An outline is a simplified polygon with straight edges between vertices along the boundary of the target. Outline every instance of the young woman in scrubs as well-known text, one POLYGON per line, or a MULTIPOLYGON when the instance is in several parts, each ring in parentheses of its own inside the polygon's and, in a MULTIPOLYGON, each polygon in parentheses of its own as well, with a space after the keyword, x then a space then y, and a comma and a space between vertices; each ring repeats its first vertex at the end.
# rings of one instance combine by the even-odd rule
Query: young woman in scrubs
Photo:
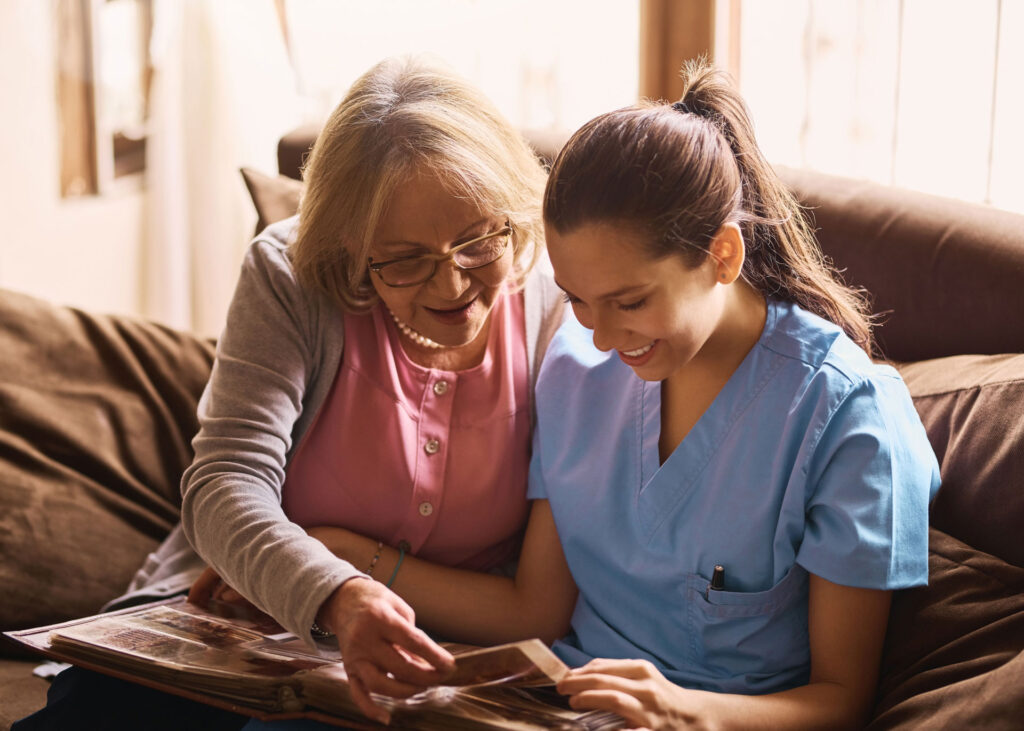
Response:
MULTIPOLYGON (((529 496, 535 500, 516 579, 466 574, 405 557, 392 587, 414 607, 421 625, 453 638, 483 643, 539 636, 558 640, 554 649, 576 669, 558 685, 576 708, 607 708, 644 728, 842 728, 863 725, 871 710, 892 590, 927 582, 927 505, 939 486, 938 464, 897 371, 873 362, 871 328, 861 294, 844 286, 823 259, 802 212, 761 155, 742 99, 719 71, 695 65, 685 72, 686 92, 677 104, 647 103, 596 117, 573 136, 553 166, 545 195, 545 221, 551 262, 578 322, 567 322, 551 344, 539 378, 529 496)), ((345 532, 321 533, 329 548, 357 562, 369 560, 375 545, 345 532)), ((379 558, 384 577, 399 564, 395 551, 379 558)))

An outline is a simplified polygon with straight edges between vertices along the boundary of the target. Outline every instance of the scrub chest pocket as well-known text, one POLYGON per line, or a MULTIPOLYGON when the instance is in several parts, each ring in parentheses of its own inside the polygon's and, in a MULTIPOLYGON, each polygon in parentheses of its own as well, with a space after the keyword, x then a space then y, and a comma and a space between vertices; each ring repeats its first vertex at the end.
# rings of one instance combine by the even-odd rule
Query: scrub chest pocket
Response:
POLYGON ((686 624, 689 638, 688 653, 694 667, 703 667, 708 674, 717 678, 716 687, 725 692, 742 692, 770 681, 775 688, 796 686, 806 683, 810 658, 807 620, 808 608, 808 573, 801 566, 794 564, 780 581, 768 590, 756 592, 741 592, 710 589, 710 578, 690 573, 685 580, 686 624))

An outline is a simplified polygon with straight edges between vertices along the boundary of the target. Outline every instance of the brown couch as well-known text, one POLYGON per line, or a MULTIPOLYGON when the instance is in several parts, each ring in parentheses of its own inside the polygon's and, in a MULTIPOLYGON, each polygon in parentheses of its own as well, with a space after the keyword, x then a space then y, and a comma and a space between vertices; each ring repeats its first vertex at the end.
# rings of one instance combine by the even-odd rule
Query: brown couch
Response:
MULTIPOLYGON (((1024 217, 977 206, 819 174, 782 169, 783 177, 814 215, 823 248, 852 282, 870 290, 882 323, 877 333, 886 356, 898 363, 942 465, 943 485, 931 509, 930 586, 897 593, 894 599, 872 729, 951 728, 1018 729, 1024 727, 1024 352, 1024 217)), ((4 588, 0 624, 5 630, 47 623, 93 612, 118 593, 177 518, 177 478, 189 460, 189 440, 196 427, 194 412, 212 358, 212 343, 146 322, 77 311, 9 292, 0 292, 0 580, 4 588)), ((15 657, 6 646, 0 665, 0 723, 3 727, 43 704, 46 683, 30 675, 35 660, 15 657)), ((246 181, 265 223, 294 211, 299 183, 246 170, 246 181)), ((304 129, 283 139, 279 152, 280 171, 294 178, 316 130, 304 129)), ((537 150, 549 159, 561 137, 533 137, 537 150)))

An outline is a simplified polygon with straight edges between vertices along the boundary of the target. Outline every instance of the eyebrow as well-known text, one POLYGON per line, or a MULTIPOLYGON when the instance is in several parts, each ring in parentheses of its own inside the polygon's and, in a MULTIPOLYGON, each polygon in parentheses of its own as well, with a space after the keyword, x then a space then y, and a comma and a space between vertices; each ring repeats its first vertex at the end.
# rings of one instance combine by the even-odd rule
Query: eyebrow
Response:
MULTIPOLYGON (((380 243, 380 247, 384 248, 388 247, 395 248, 402 246, 417 247, 426 249, 428 246, 420 242, 405 240, 393 240, 380 243)), ((454 241, 458 241, 466 237, 474 229, 486 224, 489 222, 488 217, 483 217, 468 225, 459 233, 455 236, 454 241)))
MULTIPOLYGON (((635 285, 631 285, 600 295, 595 299, 602 300, 614 299, 633 292, 643 289, 649 285, 646 284, 639 284, 635 285)), ((556 278, 555 283, 560 288, 573 299, 582 299, 572 294, 569 290, 560 284, 556 278)))

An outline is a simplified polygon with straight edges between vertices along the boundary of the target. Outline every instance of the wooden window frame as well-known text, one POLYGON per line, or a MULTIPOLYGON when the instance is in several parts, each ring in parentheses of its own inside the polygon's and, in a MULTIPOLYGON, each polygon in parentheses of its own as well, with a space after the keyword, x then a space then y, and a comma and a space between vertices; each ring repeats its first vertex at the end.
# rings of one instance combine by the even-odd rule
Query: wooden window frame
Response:
POLYGON ((738 82, 739 60, 740 0, 640 0, 640 30, 639 93, 642 98, 674 100, 681 96, 682 86, 679 71, 686 60, 704 56, 733 75, 738 82))
MULTIPOLYGON (((60 177, 60 195, 66 198, 104 194, 125 179, 138 181, 145 167, 145 136, 130 136, 104 122, 102 90, 98 88, 100 57, 99 19, 103 4, 109 0, 59 0, 55 3, 56 25, 56 52, 60 177)), ((148 0, 140 0, 140 42, 145 44, 152 29, 152 3, 148 0)), ((146 64, 138 83, 147 105, 153 68, 146 64)))

